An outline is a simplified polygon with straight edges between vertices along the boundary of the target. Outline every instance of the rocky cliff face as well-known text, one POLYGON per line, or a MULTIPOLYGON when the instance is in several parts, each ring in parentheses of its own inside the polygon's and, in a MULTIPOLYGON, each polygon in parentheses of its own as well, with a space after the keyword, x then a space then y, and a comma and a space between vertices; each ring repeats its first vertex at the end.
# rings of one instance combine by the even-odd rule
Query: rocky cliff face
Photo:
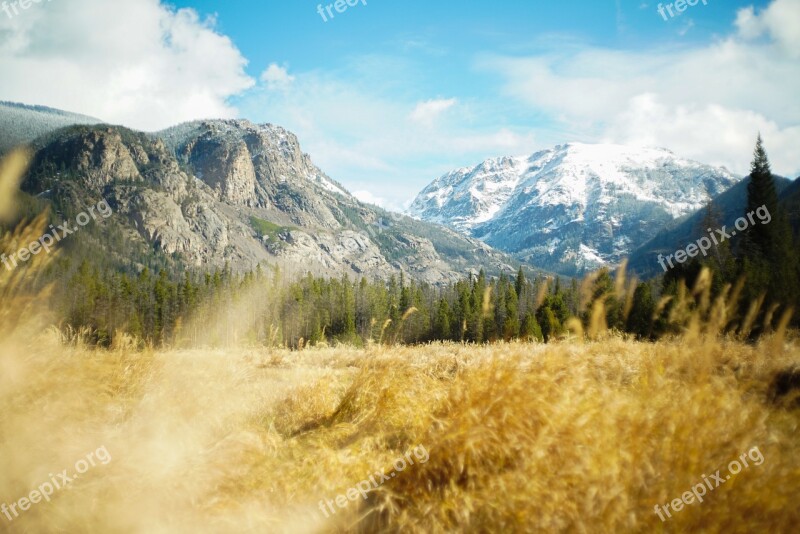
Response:
POLYGON ((115 180, 134 182, 143 180, 139 168, 150 164, 149 152, 139 143, 126 146, 119 132, 111 127, 86 131, 85 135, 70 135, 57 138, 49 144, 38 154, 39 160, 53 160, 68 163, 67 169, 82 176, 86 186, 98 189, 115 180))
POLYGON ((297 137, 280 127, 272 125, 257 125, 241 120, 224 121, 204 121, 185 124, 165 131, 158 134, 174 151, 180 161, 190 167, 194 174, 215 191, 217 199, 234 205, 280 211, 288 215, 292 223, 302 226, 317 226, 333 230, 339 226, 339 221, 330 204, 323 201, 334 192, 351 201, 350 195, 313 164, 308 156, 302 152, 297 137))
POLYGON ((154 135, 108 126, 74 126, 36 140, 34 162, 24 186, 30 194, 66 198, 74 204, 96 202, 102 196, 113 206, 116 224, 159 253, 179 258, 181 262, 198 268, 221 267, 227 263, 236 270, 249 270, 260 264, 278 265, 289 271, 331 276, 358 275, 387 278, 404 272, 409 278, 436 284, 459 280, 469 268, 484 266, 490 272, 513 271, 510 258, 475 240, 460 236, 442 227, 423 223, 362 204, 314 165, 293 134, 277 126, 223 120, 187 123, 154 135))

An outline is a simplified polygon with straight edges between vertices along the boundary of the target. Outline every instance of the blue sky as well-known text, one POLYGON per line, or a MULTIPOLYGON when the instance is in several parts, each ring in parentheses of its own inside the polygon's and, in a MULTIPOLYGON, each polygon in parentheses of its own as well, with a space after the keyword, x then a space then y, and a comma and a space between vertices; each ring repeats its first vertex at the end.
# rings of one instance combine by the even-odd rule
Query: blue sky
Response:
MULTIPOLYGON (((678 17, 665 21, 656 11, 657 3, 637 0, 562 0, 549 2, 525 0, 476 0, 461 3, 424 0, 367 0, 366 6, 359 3, 326 23, 317 12, 317 6, 333 4, 308 0, 279 1, 237 0, 226 2, 207 0, 174 2, 174 6, 193 8, 203 16, 215 16, 217 30, 230 38, 250 61, 248 72, 256 77, 272 62, 287 62, 300 71, 316 69, 334 70, 346 66, 348 58, 372 54, 398 56, 419 64, 421 73, 430 75, 426 85, 413 90, 462 90, 470 79, 469 68, 475 55, 488 52, 516 54, 537 52, 549 48, 541 41, 549 37, 575 39, 587 44, 624 49, 655 46, 675 42, 685 45, 705 42, 715 35, 728 33, 735 20, 738 9, 749 6, 764 7, 768 1, 714 0, 688 8, 678 17), (685 34, 681 34, 690 21, 695 25, 685 34)), ((479 80, 475 91, 486 96, 491 89, 485 80, 479 80)))
POLYGON ((21 76, 48 61, 64 71, 58 89, 0 81, 0 98, 62 107, 150 131, 193 118, 236 117, 279 124, 298 134, 303 147, 323 170, 361 197, 399 210, 433 179, 452 168, 475 164, 488 157, 525 154, 568 141, 611 142, 664 146, 685 157, 745 172, 756 133, 762 130, 777 172, 796 176, 800 167, 795 151, 800 139, 800 0, 707 0, 666 21, 657 11, 658 3, 626 0, 493 1, 365 0, 324 22, 317 10, 318 0, 183 0, 166 4, 157 0, 127 0, 110 8, 99 0, 72 0, 85 8, 68 10, 54 2, 1 24, 14 24, 38 48, 0 40, 0 47, 15 60, 4 65, 21 76), (57 45, 59 31, 72 51, 69 57, 57 45), (85 60, 81 54, 92 51, 99 57, 85 60))

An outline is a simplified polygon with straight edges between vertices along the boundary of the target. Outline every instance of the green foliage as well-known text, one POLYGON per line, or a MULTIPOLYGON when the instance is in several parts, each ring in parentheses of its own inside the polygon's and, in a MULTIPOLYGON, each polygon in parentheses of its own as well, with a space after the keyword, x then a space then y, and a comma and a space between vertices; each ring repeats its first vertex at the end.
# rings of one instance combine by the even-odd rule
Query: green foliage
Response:
POLYGON ((543 332, 533 313, 528 312, 525 317, 521 332, 521 339, 528 341, 544 341, 543 332))
POLYGON ((542 307, 537 313, 537 319, 541 326, 541 330, 544 340, 547 342, 556 337, 562 332, 562 326, 556 317, 553 311, 548 307, 542 307))
POLYGON ((307 276, 295 281, 285 280, 278 269, 266 274, 262 269, 243 274, 233 274, 229 268, 202 273, 183 272, 173 277, 167 269, 152 270, 146 267, 134 275, 120 271, 116 267, 86 258, 74 269, 67 260, 48 279, 55 280, 58 311, 66 323, 76 328, 88 327, 96 333, 95 342, 104 345, 110 344, 117 333, 130 333, 154 345, 178 343, 182 336, 181 328, 191 320, 215 322, 212 310, 224 310, 259 286, 270 288, 270 297, 252 312, 260 317, 257 323, 264 326, 246 337, 257 342, 296 347, 303 343, 341 342, 358 346, 371 341, 412 344, 441 340, 462 341, 476 343, 520 339, 548 340, 563 333, 562 325, 575 311, 567 308, 568 292, 548 296, 544 305, 536 310, 534 301, 540 281, 512 280, 505 276, 489 281, 484 273, 442 288, 394 277, 386 281, 352 280, 346 277, 330 279, 307 276), (516 287, 521 287, 522 298, 518 297, 516 287))
POLYGON ((250 216, 250 225, 256 232, 259 238, 262 239, 266 238, 271 243, 278 243, 279 239, 278 237, 281 233, 293 230, 293 227, 281 226, 253 216, 250 216))
POLYGON ((636 288, 633 298, 633 302, 626 326, 628 332, 635 334, 640 339, 647 339, 651 337, 653 333, 653 317, 655 309, 655 302, 653 298, 650 284, 646 283, 640 283, 636 288))

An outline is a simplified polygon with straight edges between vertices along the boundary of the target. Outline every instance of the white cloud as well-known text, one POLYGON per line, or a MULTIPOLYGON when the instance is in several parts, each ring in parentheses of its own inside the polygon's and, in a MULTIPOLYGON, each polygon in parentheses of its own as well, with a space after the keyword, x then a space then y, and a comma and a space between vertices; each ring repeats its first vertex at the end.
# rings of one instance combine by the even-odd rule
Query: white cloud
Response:
MULTIPOLYGON (((433 104, 446 110, 456 105, 460 113, 450 121, 436 121, 425 123, 409 120, 410 110, 419 104, 438 100, 406 101, 393 98, 393 92, 375 91, 375 79, 392 84, 399 65, 389 59, 368 61, 372 67, 364 72, 348 70, 346 80, 340 72, 296 71, 291 91, 255 91, 240 103, 244 115, 255 121, 267 121, 283 125, 298 135, 304 151, 309 153, 317 165, 351 191, 367 191, 386 208, 401 210, 411 198, 434 179, 453 168, 501 154, 529 154, 537 147, 531 134, 511 127, 484 125, 485 120, 475 121, 475 108, 496 118, 484 105, 479 106, 451 99, 453 104, 433 104)), ((413 72, 402 71, 402 79, 414 84, 413 72)), ((364 61, 358 60, 357 69, 363 69, 364 61)))
POLYGON ((800 170, 796 149, 800 142, 800 64, 797 60, 797 11, 800 0, 776 0, 759 15, 749 9, 740 10, 732 35, 701 46, 676 45, 670 48, 633 52, 596 48, 572 49, 529 58, 485 57, 478 62, 482 68, 502 74, 504 92, 520 103, 557 121, 563 131, 580 131, 584 141, 603 141, 658 145, 670 148, 680 155, 711 163, 722 164, 737 173, 747 174, 756 133, 762 130, 775 172, 796 177, 800 170))
POLYGON ((795 173, 800 167, 796 151, 797 143, 800 139, 800 126, 781 128, 774 122, 755 112, 743 110, 732 110, 716 104, 698 105, 667 105, 655 94, 642 94, 632 98, 625 110, 620 116, 610 122, 604 140, 636 145, 661 146, 671 149, 681 156, 716 165, 724 166, 743 175, 747 173, 757 132, 762 132, 774 171, 796 177, 795 173))
POLYGON ((755 11, 753 6, 749 6, 749 7, 741 9, 737 12, 737 17, 735 23, 741 36, 746 39, 754 39, 760 36, 765 30, 762 20, 755 15, 755 11))
POLYGON ((295 76, 289 74, 287 68, 273 63, 261 74, 261 79, 266 85, 269 90, 286 90, 292 84, 295 79, 295 76))
POLYGON ((94 116, 107 121, 145 130, 155 130, 191 119, 213 117, 232 118, 238 114, 227 102, 228 98, 251 87, 255 82, 243 72, 247 62, 229 38, 216 32, 213 19, 200 20, 195 10, 167 8, 157 0, 134 0, 110 3, 106 0, 69 0, 71 1, 36 4, 12 19, 0 16, 0 98, 28 103, 42 104, 94 116))
POLYGON ((745 39, 755 39, 767 33, 786 52, 794 57, 800 57, 800 0, 775 0, 768 7, 757 14, 752 6, 738 10, 735 23, 739 31, 739 35, 745 39))
POLYGON ((458 103, 454 97, 449 99, 433 99, 418 103, 409 116, 411 120, 417 123, 428 126, 432 125, 440 115, 458 103))

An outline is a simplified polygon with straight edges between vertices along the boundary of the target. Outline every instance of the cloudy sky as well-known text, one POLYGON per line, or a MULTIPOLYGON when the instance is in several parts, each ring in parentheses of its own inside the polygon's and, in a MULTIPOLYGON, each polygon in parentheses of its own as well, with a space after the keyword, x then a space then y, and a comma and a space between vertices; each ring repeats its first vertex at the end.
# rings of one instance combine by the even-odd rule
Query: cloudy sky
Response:
POLYGON ((24 9, 0 11, 0 100, 49 105, 151 132, 190 119, 238 117, 279 124, 295 132, 318 165, 360 197, 396 209, 408 203, 418 191, 443 172, 494 156, 526 154, 568 141, 609 142, 664 146, 683 156, 746 174, 756 133, 762 131, 775 173, 797 177, 800 169, 800 0, 703 0, 681 12, 659 14, 659 3, 637 0, 472 0, 468 2, 421 0, 362 0, 331 18, 319 0, 177 0, 43 0, 24 9))

